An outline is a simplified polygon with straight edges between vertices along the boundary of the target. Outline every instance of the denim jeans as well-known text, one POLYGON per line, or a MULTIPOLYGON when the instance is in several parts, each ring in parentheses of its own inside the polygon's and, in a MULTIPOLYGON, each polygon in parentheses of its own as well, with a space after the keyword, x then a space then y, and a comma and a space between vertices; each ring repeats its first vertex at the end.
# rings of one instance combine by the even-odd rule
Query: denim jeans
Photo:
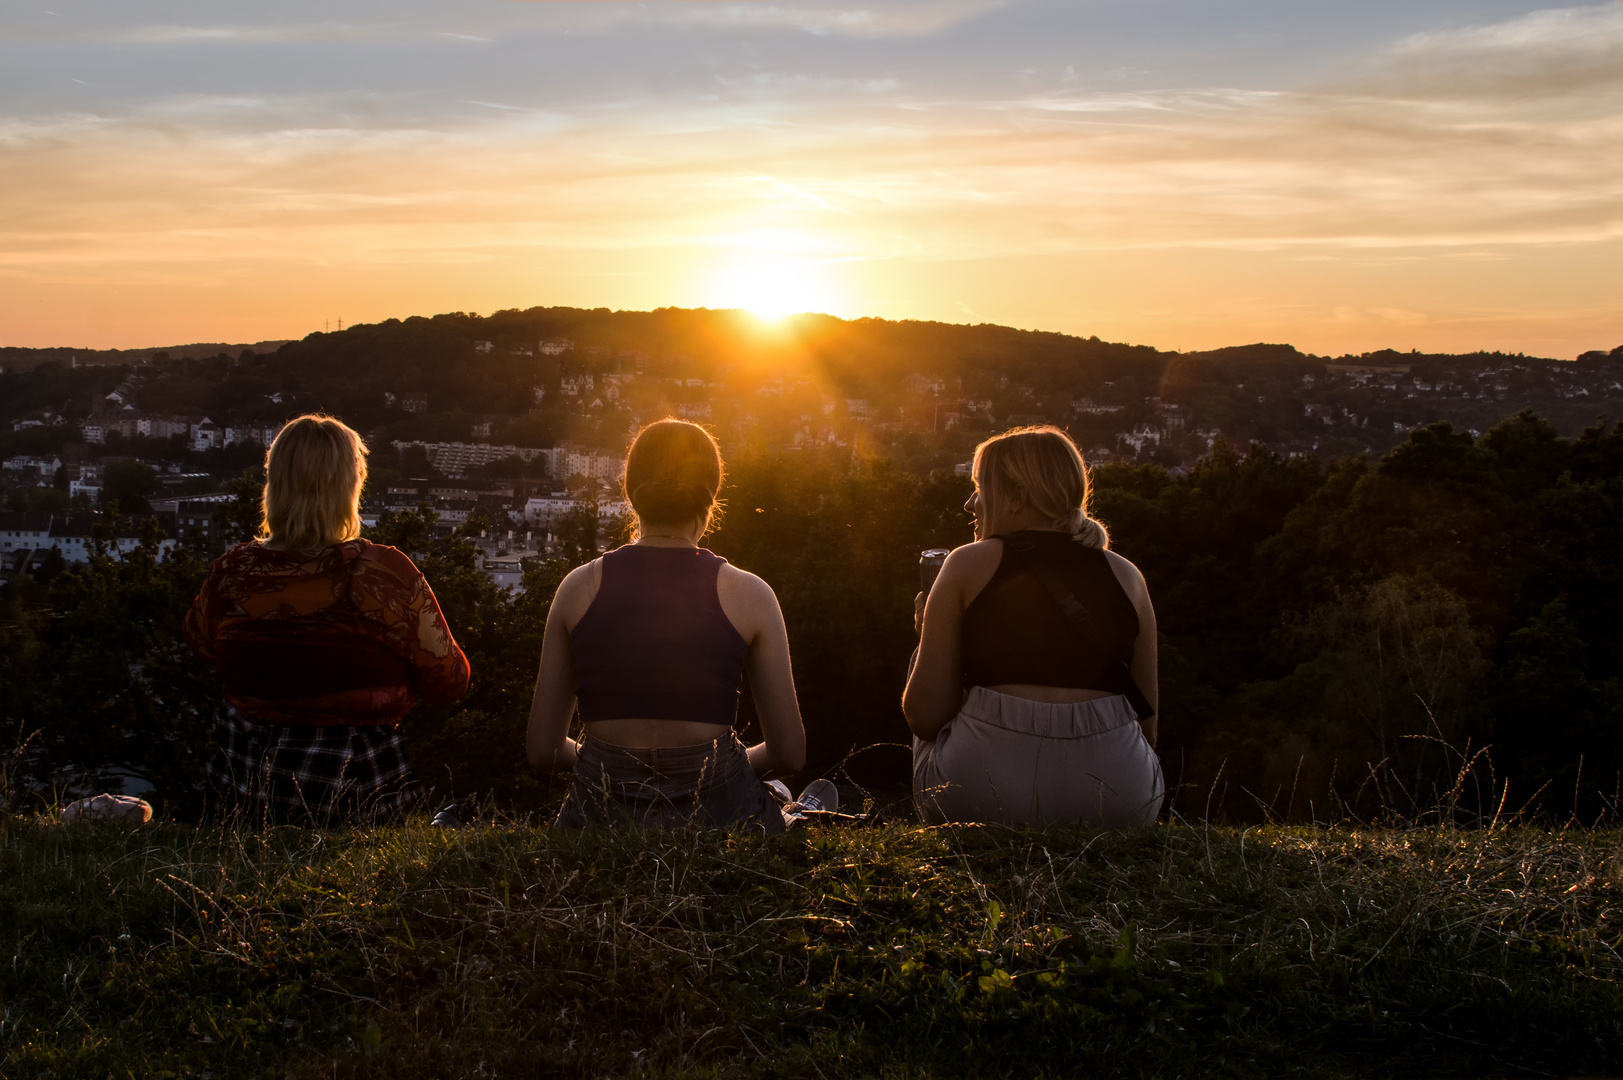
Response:
POLYGON ((786 827, 779 805, 756 776, 736 735, 698 745, 669 748, 628 748, 585 737, 582 742, 569 791, 555 825, 562 828, 625 824, 677 830, 691 824, 718 827, 746 826, 762 828, 766 833, 782 833, 786 827))

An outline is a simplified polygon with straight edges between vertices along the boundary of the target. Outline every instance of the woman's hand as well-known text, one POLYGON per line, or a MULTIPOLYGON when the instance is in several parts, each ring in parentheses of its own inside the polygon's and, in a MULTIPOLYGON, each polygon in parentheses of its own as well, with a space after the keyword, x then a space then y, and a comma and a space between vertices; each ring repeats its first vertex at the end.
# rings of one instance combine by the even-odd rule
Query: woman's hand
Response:
POLYGON ((920 592, 915 595, 914 608, 914 620, 916 636, 921 636, 927 596, 924 592, 920 592))

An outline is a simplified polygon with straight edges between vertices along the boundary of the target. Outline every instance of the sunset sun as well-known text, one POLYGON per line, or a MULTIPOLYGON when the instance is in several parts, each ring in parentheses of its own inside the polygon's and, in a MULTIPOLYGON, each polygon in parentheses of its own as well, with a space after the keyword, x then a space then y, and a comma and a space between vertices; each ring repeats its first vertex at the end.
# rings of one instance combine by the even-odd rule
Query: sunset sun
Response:
POLYGON ((766 232, 749 235, 715 268, 706 300, 707 306, 744 309, 765 320, 775 320, 796 312, 831 312, 837 305, 837 290, 829 272, 830 264, 815 253, 816 239, 795 233, 766 232))

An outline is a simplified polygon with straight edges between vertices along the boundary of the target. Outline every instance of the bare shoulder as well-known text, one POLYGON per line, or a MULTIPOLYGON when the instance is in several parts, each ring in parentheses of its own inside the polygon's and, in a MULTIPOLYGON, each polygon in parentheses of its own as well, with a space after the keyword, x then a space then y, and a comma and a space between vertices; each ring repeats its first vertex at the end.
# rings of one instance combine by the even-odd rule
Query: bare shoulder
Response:
POLYGON ((992 538, 967 544, 952 550, 943 564, 942 574, 975 576, 983 569, 988 578, 994 573, 1002 558, 1004 546, 1002 539, 992 538))
POLYGON ((728 562, 719 567, 717 582, 718 593, 725 604, 735 601, 742 604, 777 606, 777 598, 771 587, 759 576, 739 568, 728 562))
POLYGON ((783 616, 775 593, 763 578, 725 562, 718 570, 717 595, 723 612, 742 639, 753 646, 757 641, 780 637, 783 633, 783 616))
POLYGON ((1106 550, 1105 555, 1115 575, 1129 596, 1136 602, 1141 598, 1147 598, 1148 594, 1147 584, 1136 565, 1113 551, 1106 550))
POLYGON ((995 574, 1003 558, 1004 545, 1002 540, 993 538, 960 546, 949 554, 941 569, 940 579, 949 588, 958 590, 963 596, 966 603, 981 591, 995 574))
POLYGON ((559 585, 552 603, 552 610, 565 619, 565 627, 572 630, 576 622, 583 616, 595 597, 601 578, 601 558, 575 568, 566 575, 559 585))

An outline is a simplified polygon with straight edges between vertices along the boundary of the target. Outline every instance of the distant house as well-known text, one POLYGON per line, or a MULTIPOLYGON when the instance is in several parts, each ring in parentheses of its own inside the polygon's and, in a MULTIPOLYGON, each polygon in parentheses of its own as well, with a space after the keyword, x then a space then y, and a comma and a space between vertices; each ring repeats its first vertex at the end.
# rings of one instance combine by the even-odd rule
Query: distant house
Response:
POLYGON ((225 503, 231 501, 235 497, 228 494, 216 494, 175 500, 176 529, 183 536, 188 534, 195 528, 212 544, 219 544, 222 538, 221 530, 214 520, 215 513, 225 503))
MULTIPOLYGON (((95 547, 94 532, 100 515, 86 514, 54 518, 51 525, 48 546, 59 550, 64 560, 70 563, 83 563, 89 560, 95 547)), ((139 546, 144 521, 140 519, 123 519, 112 539, 107 542, 107 554, 121 558, 139 546)), ((170 537, 159 544, 160 554, 175 546, 176 541, 170 537)), ((170 526, 165 532, 173 533, 173 521, 164 521, 164 516, 159 516, 160 527, 166 524, 170 526)))
POLYGON ((623 457, 617 454, 606 454, 582 448, 568 447, 555 461, 553 476, 557 479, 567 479, 578 476, 588 479, 615 481, 621 478, 624 464, 623 457))
POLYGON ((1160 446, 1162 435, 1161 431, 1147 424, 1140 423, 1129 433, 1118 433, 1117 438, 1118 445, 1130 446, 1135 453, 1141 453, 1146 445, 1160 446))
POLYGON ((426 413, 428 409, 428 395, 424 393, 406 393, 401 400, 402 411, 409 413, 426 413))
POLYGON ((48 513, 5 512, 0 512, 0 552, 8 553, 21 550, 38 550, 50 548, 50 533, 53 516, 48 513))
POLYGON ((512 588, 521 590, 524 571, 521 558, 517 554, 504 557, 487 557, 483 560, 481 569, 494 583, 499 588, 512 588))
POLYGON ((480 417, 474 421, 471 427, 471 437, 475 439, 490 439, 495 421, 490 417, 480 417))
POLYGON ((559 355, 574 348, 574 342, 566 338, 540 340, 539 349, 542 354, 550 356, 559 355))
POLYGON ((194 451, 203 451, 222 448, 225 444, 225 430, 209 418, 205 417, 193 427, 191 432, 194 451))
POLYGON ((449 442, 395 441, 392 445, 402 455, 410 448, 421 448, 434 469, 448 476, 461 476, 470 468, 513 457, 528 462, 541 458, 546 459, 550 472, 558 450, 542 448, 524 447, 508 444, 449 442))
POLYGON ((558 492, 543 496, 533 496, 527 499, 523 511, 525 521, 538 528, 549 530, 559 518, 575 507, 576 501, 565 492, 558 492))
POLYGON ((476 341, 474 344, 474 351, 479 354, 489 354, 494 348, 493 342, 489 341, 476 341))
POLYGON ((136 419, 136 434, 161 439, 166 439, 175 435, 190 437, 194 435, 194 419, 183 416, 141 416, 136 419))
POLYGON ((945 380, 938 377, 919 374, 911 374, 902 379, 904 388, 910 393, 922 395, 927 394, 938 394, 944 391, 946 387, 945 380))
POLYGON ((246 422, 229 426, 224 429, 224 441, 226 445, 242 443, 269 448, 283 425, 276 423, 246 422))
POLYGON ((48 485, 53 482, 57 471, 62 465, 60 458, 55 456, 16 455, 0 463, 0 468, 35 478, 41 485, 48 485))

